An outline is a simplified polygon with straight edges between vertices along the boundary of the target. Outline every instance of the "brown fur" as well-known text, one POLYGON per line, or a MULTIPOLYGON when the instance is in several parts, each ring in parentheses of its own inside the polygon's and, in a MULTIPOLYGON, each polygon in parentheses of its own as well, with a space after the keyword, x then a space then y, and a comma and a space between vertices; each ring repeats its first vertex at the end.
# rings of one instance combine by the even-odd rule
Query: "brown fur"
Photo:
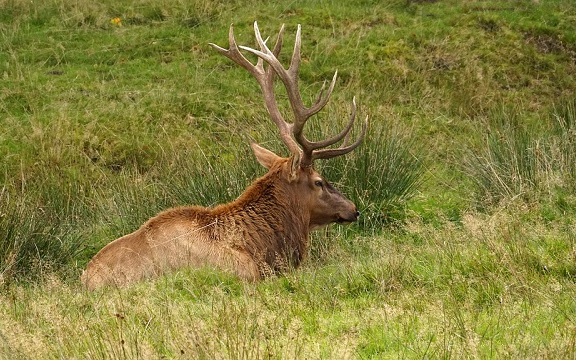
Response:
POLYGON ((209 209, 196 206, 180 207, 169 209, 152 218, 136 231, 113 241, 104 247, 89 263, 81 278, 85 286, 91 290, 107 285, 121 286, 187 266, 196 267, 211 266, 235 273, 241 278, 252 281, 292 268, 298 267, 307 254, 309 243, 308 235, 310 230, 335 222, 354 222, 358 215, 355 205, 322 179, 319 174, 310 167, 302 168, 297 160, 282 158, 257 145, 252 145, 258 160, 269 169, 268 173, 257 180, 234 202, 209 209))

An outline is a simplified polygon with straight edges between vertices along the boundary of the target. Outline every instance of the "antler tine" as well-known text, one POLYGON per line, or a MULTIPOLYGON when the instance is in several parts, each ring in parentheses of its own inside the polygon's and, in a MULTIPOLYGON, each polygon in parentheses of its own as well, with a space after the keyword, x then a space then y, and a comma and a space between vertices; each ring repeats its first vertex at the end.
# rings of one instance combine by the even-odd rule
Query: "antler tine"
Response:
POLYGON ((278 34, 275 46, 273 50, 273 54, 275 57, 279 56, 283 43, 283 36, 285 28, 285 26, 283 23, 278 34))
MULTIPOLYGON (((352 128, 355 121, 356 111, 356 102, 354 97, 352 101, 352 109, 349 122, 345 128, 338 134, 333 137, 323 140, 316 142, 310 142, 310 146, 314 149, 318 149, 327 147, 336 143, 340 141, 344 138, 348 137, 349 133, 352 128)), ((344 146, 346 145, 346 141, 344 141, 344 146)))
MULTIPOLYGON (((355 121, 356 111, 356 99, 354 95, 352 102, 352 104, 353 104, 349 122, 347 126, 343 132, 345 131, 345 136, 343 141, 342 146, 347 146, 350 135, 350 130, 352 126, 355 121)), ((337 142, 338 140, 334 141, 337 142)), ((368 119, 364 120, 367 121, 367 120, 368 119)))
POLYGON ((346 145, 346 140, 348 137, 348 132, 343 145, 335 149, 326 149, 314 151, 312 154, 312 162, 317 159, 327 159, 338 156, 346 154, 350 152, 360 145, 365 137, 368 125, 368 121, 369 117, 366 116, 363 126, 361 134, 355 142, 347 146, 346 145))
MULTIPOLYGON (((245 46, 240 45, 239 48, 243 50, 247 51, 255 55, 260 59, 262 59, 267 62, 269 66, 273 68, 277 75, 281 78, 284 83, 292 83, 295 81, 289 77, 287 72, 277 58, 276 49, 278 46, 278 41, 273 53, 265 43, 262 38, 256 21, 254 27, 256 40, 261 50, 258 50, 245 46)), ((282 26, 280 34, 283 35, 284 26, 282 26)), ((280 47, 282 41, 280 36, 280 47)), ((278 47, 278 54, 280 50, 278 47)), ((287 85, 287 90, 290 90, 288 87, 287 85)))
POLYGON ((240 51, 235 40, 233 29, 233 24, 231 24, 229 30, 229 49, 225 49, 213 43, 209 43, 209 45, 218 51, 218 52, 234 61, 235 62, 240 65, 252 74, 258 81, 260 83, 262 77, 264 73, 263 66, 263 61, 259 57, 257 64, 253 65, 240 51))
MULTIPOLYGON (((257 22, 254 22, 254 28, 256 40, 259 46, 263 53, 264 52, 268 53, 270 52, 268 48, 265 43, 267 42, 263 40, 261 36, 261 34, 257 25, 257 22)), ((244 47, 243 47, 241 48, 246 48, 244 47)))
POLYGON ((347 145, 351 130, 354 124, 356 115, 356 102, 355 97, 353 97, 350 118, 346 127, 338 134, 333 137, 317 142, 308 142, 308 146, 312 151, 308 157, 305 156, 303 161, 308 162, 303 164, 303 166, 312 164, 315 159, 326 159, 345 154, 350 152, 360 145, 365 136, 368 124, 368 117, 366 117, 363 127, 362 132, 358 138, 353 144, 347 145), (331 149, 317 150, 319 149, 327 147, 341 141, 343 138, 344 140, 341 146, 335 149, 331 149))
POLYGON ((290 72, 293 77, 297 78, 300 63, 301 55, 301 27, 298 23, 293 54, 291 60, 290 66, 288 71, 290 72))
POLYGON ((324 83, 314 104, 310 107, 309 112, 310 110, 311 115, 316 113, 320 111, 327 103, 332 93, 336 83, 338 72, 339 71, 335 71, 329 87, 325 95, 324 96, 325 82, 324 83))

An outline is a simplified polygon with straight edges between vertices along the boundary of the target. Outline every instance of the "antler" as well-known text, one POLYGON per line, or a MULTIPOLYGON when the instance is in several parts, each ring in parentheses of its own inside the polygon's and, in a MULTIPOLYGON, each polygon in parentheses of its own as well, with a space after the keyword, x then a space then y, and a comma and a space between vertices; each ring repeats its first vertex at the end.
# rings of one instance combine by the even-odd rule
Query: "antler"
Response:
POLYGON ((231 24, 229 32, 229 50, 210 43, 209 45, 247 70, 255 77, 261 88, 269 114, 278 128, 283 141, 293 154, 301 153, 301 167, 311 166, 314 160, 330 158, 348 153, 355 149, 362 141, 366 133, 368 118, 366 116, 361 135, 354 143, 347 145, 349 133, 354 124, 356 112, 356 103, 354 97, 352 103, 352 110, 348 124, 340 133, 327 139, 315 142, 308 140, 303 133, 303 126, 309 118, 320 111, 327 103, 334 88, 337 77, 336 71, 325 94, 325 81, 315 102, 308 108, 304 105, 298 90, 298 74, 300 62, 301 28, 298 24, 294 49, 289 68, 285 69, 277 58, 281 50, 284 30, 283 24, 272 52, 262 38, 256 22, 254 22, 255 37, 261 50, 257 50, 244 46, 237 46, 231 24), (291 123, 285 121, 279 109, 274 93, 273 82, 276 74, 280 78, 286 89, 295 120, 291 123), (240 49, 250 52, 259 58, 255 66, 240 52, 240 49), (338 148, 324 149, 342 140, 344 140, 342 145, 338 148), (264 61, 270 66, 264 68, 264 61))

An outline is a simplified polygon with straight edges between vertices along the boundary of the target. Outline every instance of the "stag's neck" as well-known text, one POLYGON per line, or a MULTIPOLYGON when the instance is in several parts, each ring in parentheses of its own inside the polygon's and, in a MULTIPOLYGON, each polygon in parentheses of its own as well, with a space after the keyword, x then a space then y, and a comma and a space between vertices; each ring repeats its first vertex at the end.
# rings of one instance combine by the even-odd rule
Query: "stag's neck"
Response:
POLYGON ((297 267, 303 259, 308 249, 309 214, 302 205, 297 195, 290 192, 290 187, 279 179, 279 173, 272 172, 255 181, 235 202, 213 208, 213 215, 226 227, 241 234, 245 249, 255 258, 260 258, 271 271, 282 271, 290 267, 297 267))

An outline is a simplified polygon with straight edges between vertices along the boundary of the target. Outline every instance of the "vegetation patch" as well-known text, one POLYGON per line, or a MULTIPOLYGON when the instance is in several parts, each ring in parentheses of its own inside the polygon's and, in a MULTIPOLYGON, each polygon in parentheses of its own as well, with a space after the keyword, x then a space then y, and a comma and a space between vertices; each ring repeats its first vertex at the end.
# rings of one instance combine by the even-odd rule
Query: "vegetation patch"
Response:
MULTIPOLYGON (((199 1, 34 1, 0 1, 0 243, 0 358, 347 358, 574 358, 576 253, 576 78, 576 6, 566 1, 340 1, 277 2, 199 1), (300 89, 307 105, 313 101, 324 80, 340 74, 329 106, 305 128, 311 140, 333 135, 348 119, 353 95, 358 103, 358 118, 369 117, 369 131, 363 145, 345 157, 317 163, 318 170, 360 207, 360 221, 348 227, 333 226, 313 233, 309 257, 298 270, 253 285, 213 269, 187 269, 123 289, 104 289, 88 294, 78 280, 89 259, 108 242, 132 231, 164 208, 188 204, 211 206, 235 199, 263 171, 250 152, 249 142, 256 141, 278 153, 287 155, 267 114, 256 82, 206 45, 226 42, 231 22, 239 43, 253 45, 253 22, 257 19, 265 38, 287 24, 286 49, 294 46, 293 30, 301 23, 303 35, 300 89)), ((290 111, 285 95, 278 90, 281 111, 290 111)))

